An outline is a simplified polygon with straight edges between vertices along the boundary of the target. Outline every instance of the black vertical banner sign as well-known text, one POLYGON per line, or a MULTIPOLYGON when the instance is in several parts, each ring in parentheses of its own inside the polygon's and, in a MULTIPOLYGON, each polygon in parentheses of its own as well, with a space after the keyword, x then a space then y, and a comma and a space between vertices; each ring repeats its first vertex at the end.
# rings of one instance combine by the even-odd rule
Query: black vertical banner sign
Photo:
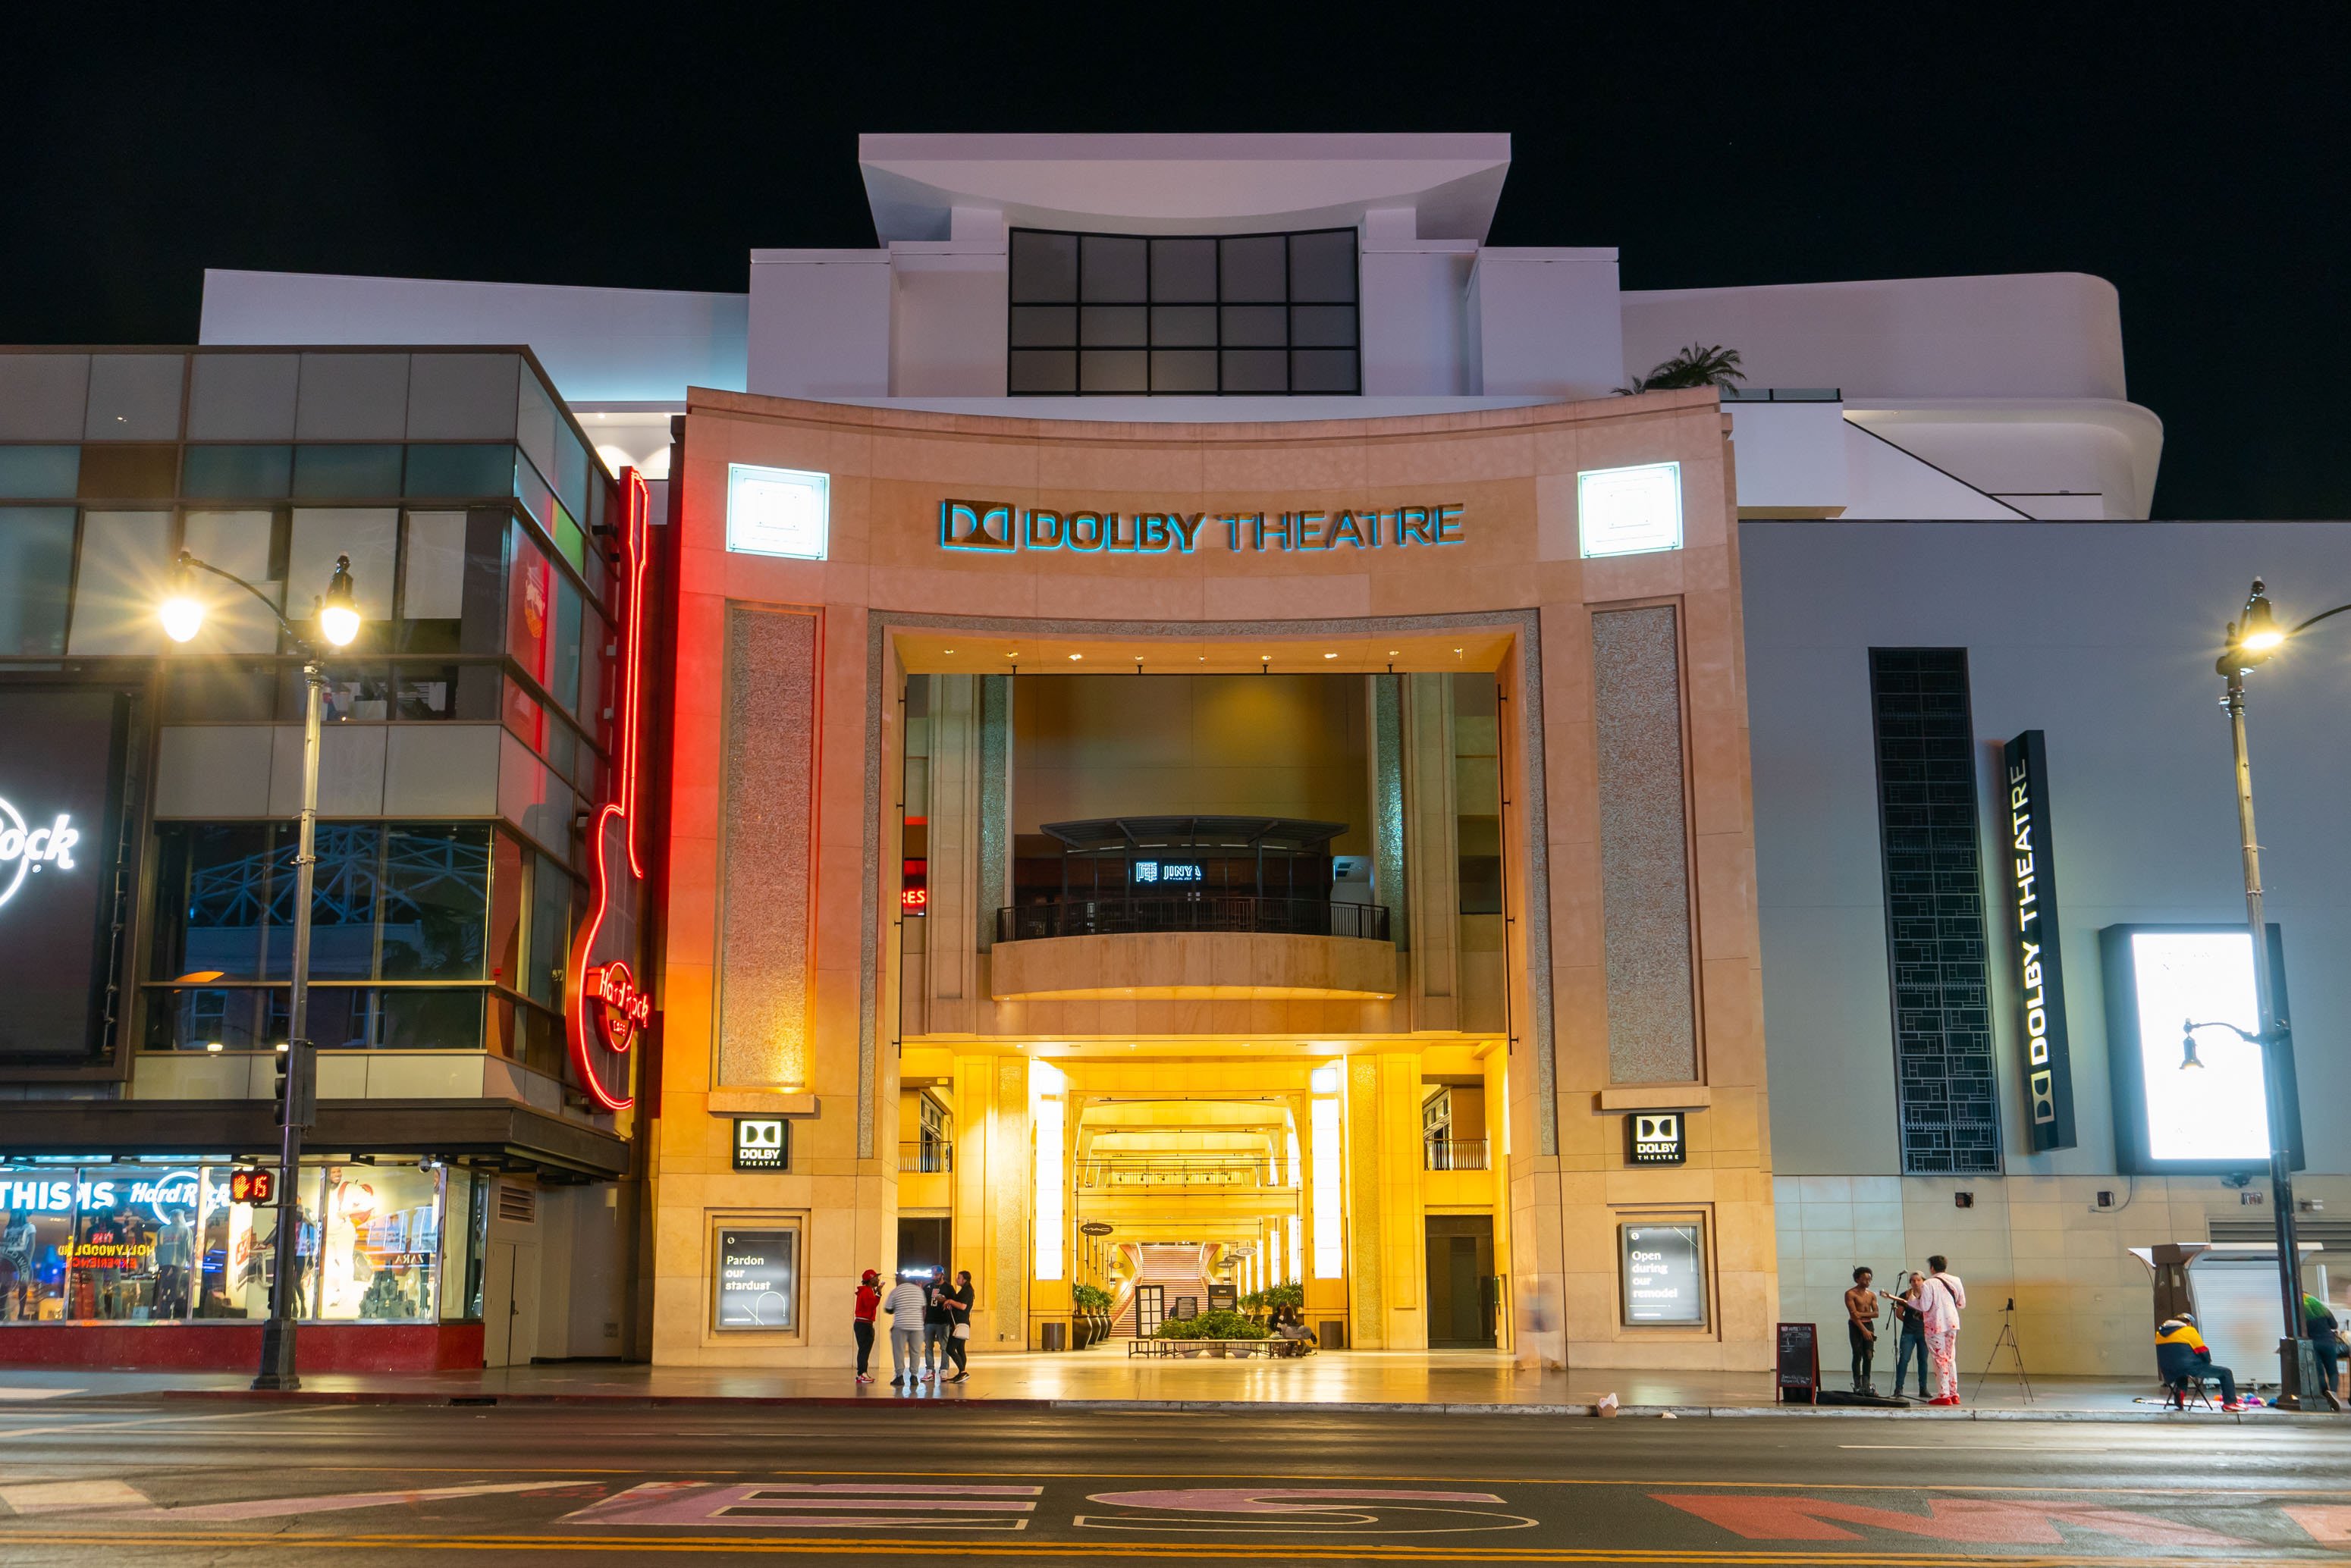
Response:
POLYGON ((2064 983, 2043 732, 2031 729, 2006 743, 2003 753, 2008 810, 2006 883, 2011 894, 2027 1127, 2033 1153, 2076 1145, 2075 1121, 2064 998, 2064 983))

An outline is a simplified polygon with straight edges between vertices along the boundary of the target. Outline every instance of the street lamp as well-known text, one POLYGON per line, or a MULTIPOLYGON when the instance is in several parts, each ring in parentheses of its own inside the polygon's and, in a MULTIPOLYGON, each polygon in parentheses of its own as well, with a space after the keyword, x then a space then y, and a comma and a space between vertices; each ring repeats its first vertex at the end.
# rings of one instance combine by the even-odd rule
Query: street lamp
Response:
POLYGON ((2342 1408, 2329 1384, 2320 1379, 2314 1348, 2305 1337, 2287 1131, 2290 1111, 2277 1054, 2291 1043, 2290 1025, 2275 1010, 2252 793, 2245 720, 2244 674, 2263 664, 2294 636, 2320 622, 2351 610, 2344 604, 2284 629, 2277 624, 2262 580, 2255 579, 2240 621, 2228 624, 2224 649, 2214 665, 2226 683, 2222 705, 2231 721, 2247 920, 2252 936, 2258 1029, 2252 1032, 2232 1024, 2183 1022, 2184 1069, 2199 1066, 2193 1037, 2199 1029, 2226 1028, 2262 1050, 2270 1150, 2270 1172, 2285 1336, 2281 1344, 2281 1406, 2295 1409, 2312 1402, 2314 1390, 2330 1409, 2342 1408))
POLYGON ((298 1240, 298 1179, 304 1132, 315 1113, 315 1054, 306 1030, 318 806, 324 653, 319 642, 340 648, 350 646, 361 627, 348 555, 339 556, 327 590, 314 610, 316 639, 291 622, 253 584, 184 550, 179 553, 171 593, 159 608, 166 632, 175 643, 187 643, 200 632, 207 606, 196 589, 196 573, 209 573, 244 589, 268 610, 304 660, 305 726, 289 1014, 282 1119, 281 1175, 277 1194, 277 1259, 255 1389, 290 1390, 299 1388, 296 1357, 296 1298, 298 1240))

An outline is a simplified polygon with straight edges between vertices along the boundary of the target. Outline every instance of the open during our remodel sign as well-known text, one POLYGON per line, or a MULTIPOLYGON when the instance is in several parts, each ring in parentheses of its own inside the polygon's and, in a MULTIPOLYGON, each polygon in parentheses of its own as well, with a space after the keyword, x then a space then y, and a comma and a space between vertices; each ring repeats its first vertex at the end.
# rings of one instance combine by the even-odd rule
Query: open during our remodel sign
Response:
POLYGON ((1696 1224, 1644 1224, 1619 1227, 1625 1321, 1628 1326, 1693 1326, 1706 1323, 1706 1308, 1701 1227, 1696 1224))

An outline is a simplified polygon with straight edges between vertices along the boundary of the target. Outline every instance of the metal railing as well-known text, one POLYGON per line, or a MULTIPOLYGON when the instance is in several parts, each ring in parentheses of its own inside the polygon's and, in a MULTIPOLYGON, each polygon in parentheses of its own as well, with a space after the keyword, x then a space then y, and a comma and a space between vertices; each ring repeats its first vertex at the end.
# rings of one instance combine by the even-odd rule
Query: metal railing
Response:
POLYGON ((1431 1171, 1482 1171, 1489 1168, 1488 1140, 1440 1139, 1424 1139, 1425 1169, 1431 1171))
POLYGON ((902 1143, 899 1146, 899 1170, 903 1173, 934 1174, 949 1173, 953 1171, 953 1145, 946 1142, 902 1143))
POLYGON ((1008 942, 1064 936, 1158 932, 1223 932, 1323 936, 1389 941, 1389 913, 1384 905, 1202 892, 1165 896, 1115 895, 1061 900, 1002 908, 998 913, 996 940, 1008 942))
POLYGON ((1166 1186, 1187 1186, 1269 1188, 1283 1186, 1280 1161, 1276 1156, 1238 1152, 1201 1151, 1183 1154, 1098 1155, 1079 1158, 1073 1165, 1073 1185, 1081 1190, 1166 1186))

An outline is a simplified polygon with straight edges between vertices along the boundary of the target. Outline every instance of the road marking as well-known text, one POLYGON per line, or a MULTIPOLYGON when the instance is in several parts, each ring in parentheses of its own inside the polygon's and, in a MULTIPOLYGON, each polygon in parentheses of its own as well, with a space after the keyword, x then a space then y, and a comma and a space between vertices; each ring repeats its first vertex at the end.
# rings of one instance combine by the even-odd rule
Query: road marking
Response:
POLYGON ((1653 1493, 1652 1498, 1752 1541, 1860 1541, 1866 1538, 1845 1525, 1858 1525, 1948 1542, 2014 1545, 2064 1545, 2060 1523, 2142 1545, 2210 1548, 2248 1546, 2248 1542, 2160 1516, 2084 1503, 1983 1499, 1930 1499, 1924 1514, 1817 1498, 1653 1493))
POLYGON ((1429 1504, 1504 1503, 1496 1493, 1362 1489, 1342 1484, 1315 1488, 1201 1488, 1102 1492, 1087 1496, 1086 1502, 1135 1511, 1102 1515, 1078 1513, 1073 1521, 1078 1528, 1214 1533, 1430 1534, 1532 1528, 1538 1521, 1524 1516, 1429 1504), (1474 1522, 1420 1523, 1420 1516, 1474 1522), (1412 1523, 1390 1523, 1392 1515, 1416 1516, 1412 1523))
POLYGON ((78 1396, 88 1391, 80 1388, 42 1387, 11 1385, 0 1387, 0 1401, 31 1401, 59 1397, 78 1396))
POLYGON ((680 1480, 646 1483, 565 1516, 559 1522, 642 1526, 727 1526, 772 1529, 871 1528, 882 1524, 936 1529, 1026 1530, 1029 1519, 1001 1516, 1034 1514, 1041 1487, 792 1482, 727 1485, 680 1480))
MULTIPOLYGON (((84 1422, 63 1425, 0 1430, 0 1439, 66 1435, 129 1428, 149 1428, 202 1422, 217 1422, 281 1417, 289 1413, 274 1409, 198 1416, 162 1416, 112 1422, 84 1422)), ((306 1430, 298 1435, 311 1435, 306 1430)))
POLYGON ((2307 1506, 2285 1506, 2282 1511, 2306 1532, 2314 1542, 2325 1544, 2351 1544, 2351 1507, 2307 1506))
POLYGON ((0 1501, 17 1516, 110 1508, 140 1508, 151 1503, 145 1494, 118 1479, 32 1482, 0 1486, 0 1501))

